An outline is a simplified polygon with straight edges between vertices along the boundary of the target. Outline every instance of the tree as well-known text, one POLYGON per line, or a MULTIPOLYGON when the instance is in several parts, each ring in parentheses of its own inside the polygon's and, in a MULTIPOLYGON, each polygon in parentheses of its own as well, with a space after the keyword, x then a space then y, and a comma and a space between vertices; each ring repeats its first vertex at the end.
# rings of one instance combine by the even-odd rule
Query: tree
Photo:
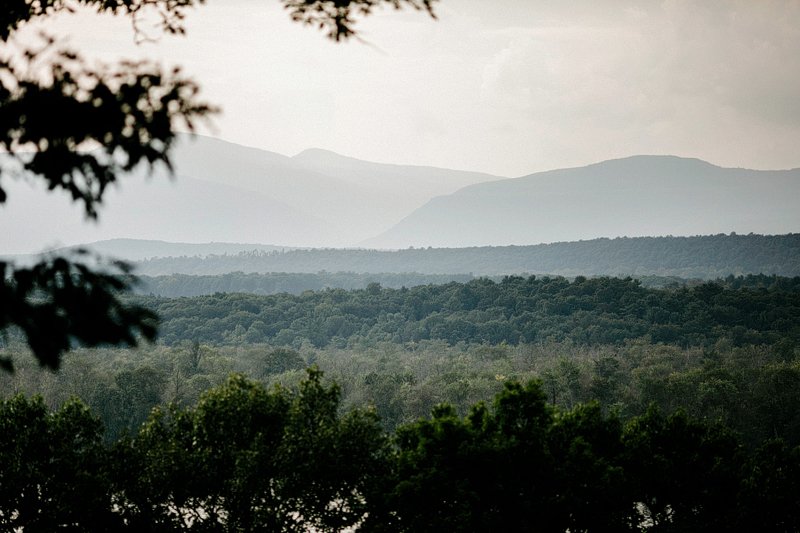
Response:
POLYGON ((51 531, 60 530, 83 531, 118 531, 123 525, 112 511, 111 483, 107 466, 107 454, 102 442, 102 424, 77 400, 66 402, 57 412, 49 412, 40 396, 29 399, 19 395, 0 402, 0 522, 0 529, 7 531, 51 531))
MULTIPOLYGON (((184 34, 183 20, 187 9, 203 4, 206 0, 8 0, 0 14, 0 149, 6 154, 0 166, 0 205, 8 200, 5 184, 10 177, 25 177, 43 181, 49 190, 64 190, 83 207, 87 218, 95 219, 107 187, 135 168, 163 165, 171 170, 170 152, 179 127, 194 131, 196 122, 214 113, 215 108, 198 98, 199 86, 176 69, 166 71, 151 63, 123 61, 113 66, 90 67, 78 52, 58 47, 54 38, 45 35, 39 47, 24 47, 13 40, 17 30, 28 22, 79 7, 130 17, 136 39, 150 38, 140 31, 138 23, 146 13, 158 13, 163 33, 184 34)), ((74 345, 135 344, 142 338, 152 340, 156 334, 156 316, 146 309, 126 303, 120 296, 134 283, 125 264, 112 263, 99 270, 82 259, 49 258, 30 268, 22 268, 10 262, 0 262, 0 333, 18 327, 41 365, 56 369, 63 353, 74 345)), ((357 18, 367 16, 378 6, 411 7, 433 15, 434 0, 281 0, 293 20, 323 29, 332 40, 339 41, 354 37, 357 18)), ((0 357, 0 367, 13 371, 13 362, 0 357)))
POLYGON ((396 433, 397 452, 394 479, 385 498, 391 511, 382 513, 373 506, 375 522, 367 521, 366 530, 424 531, 633 531, 635 519, 634 496, 627 487, 623 467, 622 426, 616 418, 603 416, 599 404, 582 405, 564 413, 550 407, 545 393, 536 381, 523 386, 513 381, 496 396, 491 410, 481 404, 475 405, 467 417, 459 418, 451 406, 442 405, 433 410, 432 417, 399 428, 396 433))
POLYGON ((275 348, 265 354, 261 362, 263 366, 261 368, 261 378, 264 379, 272 375, 279 374, 293 370, 300 370, 306 366, 306 362, 298 352, 294 350, 286 348, 275 348))
POLYGON ((196 408, 157 409, 135 439, 121 442, 117 447, 118 483, 120 511, 134 530, 267 531, 339 531, 357 524, 364 519, 369 503, 365 496, 372 493, 370 486, 387 469, 388 443, 374 412, 353 410, 340 415, 340 395, 337 385, 323 385, 321 372, 311 368, 306 378, 295 392, 278 387, 269 390, 238 375, 231 376, 225 384, 204 394, 196 408))
POLYGON ((737 501, 742 465, 742 452, 735 435, 722 426, 708 424, 692 419, 681 410, 665 418, 654 405, 646 413, 631 421, 625 429, 622 439, 625 457, 623 461, 630 488, 636 496, 642 521, 650 524, 652 531, 735 531, 736 514, 731 511, 731 503, 737 501))
POLYGON ((751 531, 776 532, 796 531, 800 530, 800 447, 791 447, 779 439, 773 439, 764 442, 750 459, 745 471, 739 509, 741 529, 751 531))

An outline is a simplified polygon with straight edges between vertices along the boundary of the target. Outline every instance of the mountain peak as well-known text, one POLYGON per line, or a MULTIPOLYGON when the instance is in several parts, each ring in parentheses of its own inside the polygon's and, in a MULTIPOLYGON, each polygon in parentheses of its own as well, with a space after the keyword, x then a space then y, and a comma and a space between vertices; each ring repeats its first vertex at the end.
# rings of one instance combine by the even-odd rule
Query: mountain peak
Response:
POLYGON ((589 167, 612 167, 618 169, 625 169, 629 171, 644 170, 651 171, 656 168, 663 172, 672 172, 684 170, 713 169, 719 169, 723 168, 701 159, 671 155, 650 155, 641 154, 626 157, 607 160, 586 166, 589 167))
POLYGON ((293 156, 290 158, 302 163, 313 163, 317 164, 335 161, 359 161, 353 158, 325 149, 319 148, 308 148, 293 156))

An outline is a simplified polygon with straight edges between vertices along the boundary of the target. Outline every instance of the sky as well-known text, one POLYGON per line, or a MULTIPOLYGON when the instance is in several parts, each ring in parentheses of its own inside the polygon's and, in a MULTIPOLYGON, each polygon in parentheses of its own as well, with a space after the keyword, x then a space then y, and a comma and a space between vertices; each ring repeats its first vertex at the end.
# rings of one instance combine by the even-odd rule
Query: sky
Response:
POLYGON ((800 168, 800 1, 754 0, 704 1, 585 0, 443 0, 436 6, 437 21, 420 12, 386 9, 359 22, 360 38, 341 45, 329 41, 322 32, 292 22, 277 0, 209 0, 186 17, 186 36, 160 36, 154 43, 135 44, 129 19, 84 13, 59 16, 27 27, 18 39, 31 39, 40 28, 62 37, 63 43, 99 60, 148 57, 168 66, 178 65, 201 85, 203 97, 223 110, 203 131, 222 139, 291 156, 313 146, 365 160, 481 171, 509 177, 639 154, 668 154, 700 158, 721 166, 769 169, 800 168))

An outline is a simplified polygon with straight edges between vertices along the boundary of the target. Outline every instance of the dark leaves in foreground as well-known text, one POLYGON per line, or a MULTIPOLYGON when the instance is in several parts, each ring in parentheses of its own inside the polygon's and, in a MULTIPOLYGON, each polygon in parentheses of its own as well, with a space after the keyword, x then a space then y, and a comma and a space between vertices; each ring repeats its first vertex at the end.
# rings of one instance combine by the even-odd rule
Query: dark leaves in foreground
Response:
MULTIPOLYGON (((36 176, 43 178, 49 190, 63 189, 71 195, 72 200, 83 204, 87 216, 95 218, 105 190, 121 176, 144 163, 151 168, 159 163, 171 168, 168 152, 175 138, 173 130, 177 125, 193 130, 196 119, 209 115, 214 109, 197 99, 198 87, 177 69, 167 71, 146 62, 122 62, 114 68, 103 66, 92 68, 76 53, 55 48, 53 41, 49 39, 39 50, 25 50, 23 60, 0 58, 0 149, 13 157, 13 163, 0 170, 0 177, 6 177, 11 171, 27 177, 36 176)), ((7 199, 0 180, 0 204, 7 199)))
POLYGON ((282 0, 285 8, 290 11, 293 20, 307 25, 316 26, 321 30, 326 31, 329 38, 336 41, 343 41, 356 35, 355 26, 357 16, 369 16, 375 8, 387 5, 398 10, 404 7, 411 7, 419 11, 426 11, 430 16, 436 18, 432 6, 439 0, 338 0, 334 1, 326 0, 282 0))
MULTIPOLYGON (((120 298, 121 293, 129 290, 133 282, 124 263, 113 263, 104 271, 60 257, 39 262, 31 268, 16 268, 8 263, 0 262, 0 331, 15 326, 23 332, 28 344, 41 365, 54 369, 58 368, 61 354, 76 345, 95 346, 110 344, 137 345, 140 338, 151 340, 155 339, 157 320, 153 312, 141 307, 124 303, 120 298)), ((0 361, 4 369, 13 370, 11 360, 7 358, 0 361)))
POLYGON ((183 34, 185 30, 182 24, 186 9, 205 2, 205 0, 37 0, 4 0, 4 8, 0 13, 0 40, 5 41, 20 27, 31 20, 65 11, 72 12, 78 5, 91 8, 100 13, 125 14, 131 18, 134 29, 139 35, 138 21, 147 14, 158 16, 160 29, 166 33, 173 34, 183 34))

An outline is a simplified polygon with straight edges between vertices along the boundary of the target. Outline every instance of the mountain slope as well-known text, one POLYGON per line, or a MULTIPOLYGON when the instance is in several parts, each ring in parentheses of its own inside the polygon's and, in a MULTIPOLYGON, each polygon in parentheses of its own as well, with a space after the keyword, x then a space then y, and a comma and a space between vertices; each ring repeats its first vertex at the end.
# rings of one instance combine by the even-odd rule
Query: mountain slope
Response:
POLYGON ((218 241, 322 244, 329 231, 324 221, 266 196, 234 187, 186 177, 172 180, 162 175, 148 179, 138 176, 126 178, 121 186, 108 191, 97 223, 85 220, 82 211, 58 194, 48 194, 23 183, 13 183, 10 188, 9 201, 0 211, 0 251, 7 253, 39 252, 43 247, 55 247, 122 237, 187 242, 200 240, 218 241))
POLYGON ((398 220, 436 196, 452 193, 468 185, 504 179, 500 177, 478 172, 459 171, 432 167, 386 164, 363 161, 320 149, 308 149, 293 157, 294 161, 306 169, 327 175, 374 192, 391 200, 385 207, 401 215, 398 220))
POLYGON ((109 192, 98 224, 84 222, 81 211, 62 194, 47 192, 23 182, 4 179, 4 187, 8 187, 9 200, 0 211, 0 254, 29 253, 50 247, 115 238, 155 239, 188 242, 204 241, 267 242, 289 246, 350 246, 376 233, 387 229, 435 195, 452 192, 467 184, 495 177, 476 173, 367 163, 326 152, 326 158, 315 157, 313 150, 296 159, 203 136, 182 136, 172 153, 176 179, 171 181, 165 169, 159 167, 146 183, 142 172, 120 178, 119 188, 109 192))
POLYGON ((449 195, 434 198, 388 231, 362 243, 366 246, 385 248, 404 248, 410 246, 452 247, 521 244, 580 240, 602 237, 662 235, 686 235, 728 233, 783 233, 800 230, 800 211, 796 206, 800 193, 800 169, 785 171, 765 171, 721 168, 700 160, 666 156, 637 156, 624 159, 608 161, 584 167, 538 173, 523 177, 473 185, 449 195))
POLYGON ((388 229, 434 196, 453 192, 466 185, 499 178, 485 174, 425 167, 386 165, 361 161, 322 150, 309 150, 292 158, 258 149, 245 147, 206 137, 198 136, 192 139, 184 139, 175 154, 177 174, 223 183, 269 196, 294 208, 307 212, 324 221, 331 236, 323 244, 327 246, 351 246, 381 231, 388 229))

